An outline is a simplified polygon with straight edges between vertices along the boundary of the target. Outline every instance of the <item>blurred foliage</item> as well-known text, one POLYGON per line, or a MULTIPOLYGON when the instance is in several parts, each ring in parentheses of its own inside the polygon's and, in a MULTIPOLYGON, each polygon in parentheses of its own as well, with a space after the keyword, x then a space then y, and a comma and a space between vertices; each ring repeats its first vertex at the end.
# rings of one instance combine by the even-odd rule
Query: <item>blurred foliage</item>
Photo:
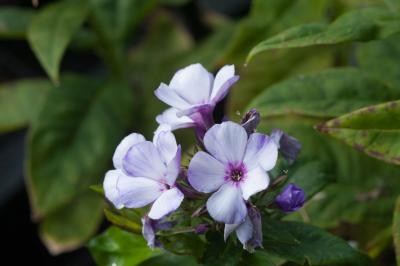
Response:
MULTIPOLYGON (((240 19, 234 19, 202 9, 200 4, 179 0, 88 0, 82 1, 60 0, 38 8, 0 7, 0 38, 26 40, 51 81, 41 78, 16 80, 0 85, 0 133, 28 127, 27 184, 34 219, 40 223, 40 235, 50 252, 56 254, 80 247, 95 233, 101 223, 104 206, 106 217, 116 225, 90 241, 88 245, 98 265, 197 265, 201 263, 208 265, 367 265, 375 263, 388 263, 382 255, 394 249, 392 243, 393 237, 399 257, 399 207, 394 207, 400 191, 400 143, 398 100, 400 95, 400 5, 398 0, 253 0, 249 14, 240 19), (294 182, 305 189, 309 203, 298 213, 287 216, 272 210, 272 216, 285 221, 264 220, 264 248, 253 254, 246 253, 234 239, 225 244, 220 234, 208 234, 203 238, 190 234, 176 236, 172 242, 164 243, 167 251, 149 250, 140 234, 140 214, 127 210, 117 211, 104 204, 101 197, 89 189, 90 185, 101 183, 105 172, 110 167, 113 150, 122 137, 129 131, 140 131, 149 138, 156 127, 155 116, 166 108, 152 94, 160 82, 167 82, 177 69, 197 61, 213 71, 225 64, 235 64, 240 80, 233 88, 225 107, 226 113, 233 120, 239 120, 239 114, 250 108, 258 108, 263 118, 259 131, 281 128, 300 140, 303 148, 297 162, 291 166, 281 160, 271 176, 288 174, 288 181, 294 182), (83 73, 64 73, 62 65, 63 55, 75 50, 94 53, 102 60, 101 64, 83 73), (187 26, 177 10, 185 12, 187 6, 201 10, 197 23, 207 30, 200 38, 187 26), (356 245, 362 252, 352 248, 349 244, 315 226, 327 229, 356 245)), ((187 149, 192 136, 185 130, 177 132, 178 141, 187 149)))

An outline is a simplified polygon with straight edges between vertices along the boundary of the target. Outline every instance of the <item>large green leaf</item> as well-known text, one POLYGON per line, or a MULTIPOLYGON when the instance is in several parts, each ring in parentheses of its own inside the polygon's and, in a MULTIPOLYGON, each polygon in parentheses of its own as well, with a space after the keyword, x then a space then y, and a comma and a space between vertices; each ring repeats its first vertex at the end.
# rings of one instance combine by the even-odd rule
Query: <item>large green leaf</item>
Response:
POLYGON ((89 11, 87 1, 75 1, 66 0, 62 1, 59 1, 46 7, 33 17, 28 30, 28 39, 31 47, 41 64, 50 78, 57 84, 59 80, 59 70, 62 57, 67 47, 75 33, 79 30, 86 18, 89 11))
MULTIPOLYGON (((52 221, 64 226, 65 232, 73 232, 68 229, 69 224, 64 222, 61 215, 52 215, 55 213, 73 211, 74 203, 80 198, 82 193, 88 191, 89 186, 100 182, 110 163, 113 150, 122 137, 133 118, 133 96, 130 88, 123 83, 114 81, 102 82, 79 76, 66 76, 62 81, 61 86, 50 93, 29 135, 28 166, 28 187, 34 217, 40 218, 54 217, 52 221)), ((73 222, 84 227, 87 220, 84 216, 78 217, 79 221, 73 222)), ((75 235, 77 239, 82 241, 87 237, 84 235, 75 235)), ((95 226, 95 221, 89 223, 95 226)), ((99 196, 97 202, 102 201, 99 196)))
POLYGON ((169 253, 166 253, 159 255, 148 259, 139 264, 138 266, 159 266, 174 265, 178 266, 182 265, 187 266, 199 266, 200 264, 196 262, 195 258, 191 256, 182 255, 180 256, 169 253))
POLYGON ((359 150, 371 156, 389 163, 400 165, 400 100, 363 108, 316 126, 318 130, 331 136, 339 139, 359 150))
POLYGON ((293 114, 300 115, 318 117, 334 117, 356 109, 365 106, 395 99, 400 98, 400 90, 389 87, 383 83, 356 69, 352 68, 336 68, 322 71, 314 74, 302 75, 284 81, 276 84, 268 88, 251 102, 248 108, 255 108, 265 117, 293 114))
POLYGON ((41 79, 27 79, 3 84, 0 85, 0 132, 6 132, 28 126, 36 117, 45 100, 46 97, 52 86, 49 81, 41 79))
POLYGON ((39 232, 41 238, 52 255, 57 255, 64 252, 73 250, 85 243, 96 231, 102 220, 102 201, 100 197, 91 191, 87 190, 78 195, 69 203, 46 216, 44 218, 39 228, 39 232))
POLYGON ((382 40, 359 44, 357 47, 357 63, 360 69, 366 72, 371 76, 380 80, 384 82, 389 86, 393 87, 400 90, 400 78, 398 66, 398 62, 400 61, 400 46, 398 45, 400 42, 400 35, 396 34, 386 39, 382 40))
POLYGON ((159 255, 160 251, 154 251, 148 247, 144 239, 141 235, 138 235, 127 232, 115 227, 110 227, 107 231, 91 240, 88 245, 91 252, 98 266, 112 266, 116 265, 121 266, 134 266, 139 264, 152 256, 159 255))
POLYGON ((336 44, 354 41, 367 41, 384 38, 400 31, 400 16, 384 8, 378 7, 361 9, 349 12, 341 16, 330 25, 322 24, 305 24, 288 29, 277 35, 269 38, 255 46, 250 52, 247 59, 248 62, 256 55, 262 52, 275 49, 303 47, 317 45, 321 45, 336 44))
POLYGON ((396 206, 394 210, 393 226, 392 231, 393 229, 393 237, 395 246, 395 250, 396 254, 397 265, 400 265, 400 197, 398 197, 396 202, 396 206))
POLYGON ((302 223, 296 222, 289 222, 273 220, 264 218, 263 223, 263 245, 266 252, 283 258, 301 265, 319 265, 317 266, 328 265, 337 266, 342 265, 355 266, 357 265, 362 266, 373 265, 368 257, 353 248, 343 240, 324 231, 316 227, 302 223))
POLYGON ((25 37, 28 25, 32 17, 33 13, 33 9, 22 8, 14 7, 0 7, 0 38, 13 39, 21 39, 25 37))

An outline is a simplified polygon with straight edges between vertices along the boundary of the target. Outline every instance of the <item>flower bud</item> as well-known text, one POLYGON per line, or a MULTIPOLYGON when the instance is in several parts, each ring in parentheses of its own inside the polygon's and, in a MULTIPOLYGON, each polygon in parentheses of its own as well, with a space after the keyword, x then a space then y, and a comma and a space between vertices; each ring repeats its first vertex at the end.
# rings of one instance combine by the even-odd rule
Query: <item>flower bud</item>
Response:
POLYGON ((202 234, 206 233, 209 229, 209 225, 207 224, 200 224, 197 226, 196 227, 194 232, 197 234, 202 234))
POLYGON ((275 202, 278 207, 283 211, 287 213, 296 211, 301 208, 304 204, 305 200, 305 194, 304 190, 292 183, 290 183, 290 184, 286 186, 282 192, 276 197, 275 202))
POLYGON ((285 159, 291 164, 295 161, 301 149, 301 144, 297 139, 278 129, 275 129, 271 134, 271 136, 279 146, 279 149, 285 159))
POLYGON ((256 109, 251 109, 246 113, 242 119, 240 124, 244 127, 248 135, 254 133, 260 121, 260 115, 256 109))

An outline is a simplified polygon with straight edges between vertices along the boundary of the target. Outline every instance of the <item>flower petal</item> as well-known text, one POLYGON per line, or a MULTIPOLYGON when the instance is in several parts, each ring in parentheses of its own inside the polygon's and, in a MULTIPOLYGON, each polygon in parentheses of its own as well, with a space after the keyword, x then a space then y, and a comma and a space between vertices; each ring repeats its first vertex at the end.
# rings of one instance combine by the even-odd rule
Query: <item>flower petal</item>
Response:
POLYGON ((271 170, 275 165, 277 160, 278 154, 278 147, 275 141, 271 138, 266 135, 258 133, 254 133, 250 135, 247 145, 244 158, 244 162, 248 170, 250 170, 260 166, 266 171, 271 170))
POLYGON ((171 160, 167 167, 167 173, 166 180, 168 185, 173 186, 178 176, 180 171, 181 157, 181 146, 179 145, 177 149, 177 151, 174 158, 171 160))
POLYGON ((107 199, 115 205, 115 207, 119 209, 124 207, 131 208, 139 208, 145 206, 150 203, 156 200, 162 193, 163 185, 157 182, 147 178, 139 177, 130 177, 126 175, 120 170, 112 170, 107 172, 103 185, 107 199))
POLYGON ((177 116, 179 117, 184 116, 190 116, 195 113, 207 113, 205 114, 211 113, 214 107, 213 105, 206 103, 208 104, 201 104, 195 105, 187 109, 177 112, 177 116))
POLYGON ((129 149, 123 161, 123 168, 129 175, 134 176, 145 177, 150 178, 156 180, 163 180, 166 174, 166 167, 164 164, 158 151, 152 142, 146 141, 135 145, 129 149))
POLYGON ((116 169, 122 169, 123 159, 129 149, 134 145, 141 142, 145 141, 145 139, 143 135, 135 133, 132 133, 124 138, 119 144, 116 149, 113 156, 113 164, 116 169))
POLYGON ((172 130, 176 130, 174 129, 193 127, 196 123, 190 118, 186 116, 177 117, 177 112, 180 111, 174 108, 170 108, 166 110, 161 114, 156 117, 156 121, 160 124, 165 124, 170 126, 172 130))
POLYGON ((160 85, 154 93, 155 93, 156 97, 165 103, 173 107, 180 109, 185 109, 191 106, 190 105, 190 104, 180 96, 178 95, 176 91, 172 89, 162 82, 160 85))
POLYGON ((144 238, 147 242, 148 247, 153 248, 155 247, 156 240, 155 235, 155 231, 152 224, 153 224, 151 219, 150 218, 146 216, 141 219, 142 223, 142 234, 144 238))
POLYGON ((191 104, 196 104, 205 103, 209 101, 210 92, 213 81, 213 76, 200 64, 192 64, 176 72, 171 81, 169 87, 174 90, 184 99, 191 104))
POLYGON ((245 246, 246 246, 247 242, 252 238, 253 234, 253 230, 254 228, 249 216, 246 216, 246 218, 244 222, 238 226, 236 230, 236 234, 240 242, 245 246))
POLYGON ((152 219, 158 220, 179 208, 180 205, 184 197, 184 196, 179 189, 175 188, 171 188, 171 189, 164 191, 161 195, 154 203, 151 208, 149 213, 148 216, 152 219))
POLYGON ((224 184, 221 188, 210 197, 207 202, 207 209, 210 215, 214 220, 228 224, 237 224, 241 223, 245 219, 247 212, 246 206, 239 189, 235 185, 229 184, 224 184))
POLYGON ((191 186, 197 190, 197 191, 207 193, 215 191, 223 185, 225 181, 224 179, 225 175, 225 166, 220 162, 207 153, 200 151, 195 154, 191 160, 188 169, 188 179, 191 186))
POLYGON ((235 76, 235 70, 234 65, 226 65, 218 71, 215 78, 210 98, 212 102, 216 103, 223 99, 226 95, 228 93, 229 89, 233 84, 239 80, 239 76, 235 76))
POLYGON ((226 241, 231 233, 234 232, 239 225, 240 224, 225 224, 224 231, 224 241, 226 241))
POLYGON ((164 125, 160 125, 156 131, 154 135, 153 142, 154 144, 157 148, 161 156, 161 158, 167 166, 176 155, 178 148, 177 143, 175 137, 171 131, 170 130, 170 126, 164 125))
POLYGON ((240 187, 242 191, 242 195, 245 200, 248 200, 250 196, 251 196, 267 188, 269 184, 269 178, 266 172, 260 167, 256 167, 247 173, 242 183, 240 183, 240 187))
POLYGON ((206 148, 215 158, 224 163, 240 163, 242 162, 247 142, 247 134, 244 128, 238 124, 229 121, 219 124, 215 125, 209 129, 206 133, 204 137, 204 143, 206 148))

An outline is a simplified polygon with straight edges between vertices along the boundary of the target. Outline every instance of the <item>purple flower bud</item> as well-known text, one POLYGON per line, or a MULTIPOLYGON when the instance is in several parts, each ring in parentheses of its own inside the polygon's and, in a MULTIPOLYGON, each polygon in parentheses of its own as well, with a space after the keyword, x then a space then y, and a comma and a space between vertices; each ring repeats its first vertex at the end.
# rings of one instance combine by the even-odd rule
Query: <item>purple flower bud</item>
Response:
POLYGON ((146 215, 141 219, 142 221, 142 232, 143 236, 147 242, 147 243, 150 248, 158 247, 162 246, 160 242, 156 240, 156 236, 155 235, 157 231, 162 230, 166 230, 176 225, 176 223, 172 221, 153 220, 146 215))
POLYGON ((209 225, 207 224, 199 224, 195 229, 195 233, 198 234, 202 234, 206 233, 209 229, 209 225))
POLYGON ((271 136, 279 146, 280 151, 285 159, 291 164, 295 161, 301 149, 301 144, 297 139, 278 129, 274 129, 271 135, 271 136))
POLYGON ((252 238, 246 243, 245 248, 247 250, 251 252, 253 252, 255 248, 260 247, 262 248, 262 237, 263 239, 262 232, 262 228, 261 215, 259 211, 255 206, 252 206, 248 208, 248 215, 253 225, 253 231, 252 238))
POLYGON ((251 109, 246 113, 242 119, 240 124, 244 127, 246 131, 249 136, 253 133, 254 133, 260 121, 260 115, 256 109, 251 109))
POLYGON ((282 192, 276 197, 275 202, 279 208, 283 211, 287 213, 296 211, 301 208, 304 204, 305 200, 305 194, 304 190, 292 183, 290 183, 290 184, 286 186, 282 192))

